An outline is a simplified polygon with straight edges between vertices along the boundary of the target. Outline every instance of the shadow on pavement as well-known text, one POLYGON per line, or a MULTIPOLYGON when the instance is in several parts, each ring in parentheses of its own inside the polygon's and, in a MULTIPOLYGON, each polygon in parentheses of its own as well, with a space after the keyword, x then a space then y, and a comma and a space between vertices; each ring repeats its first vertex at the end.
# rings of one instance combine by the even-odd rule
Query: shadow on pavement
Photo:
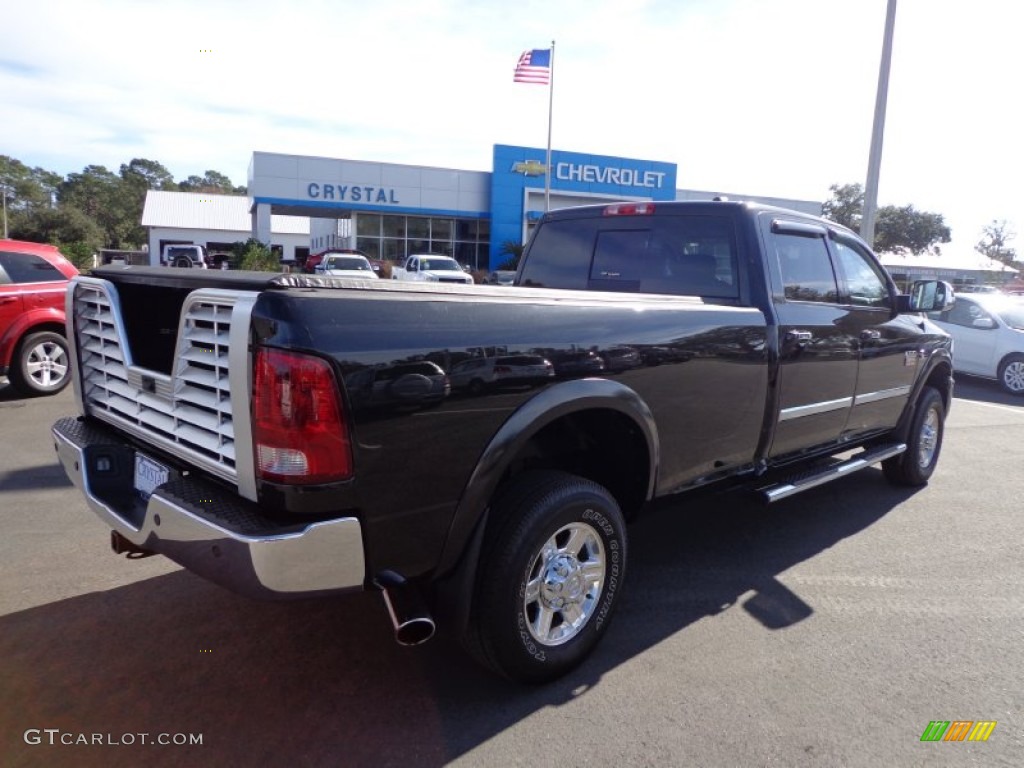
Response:
POLYGON ((259 603, 240 598, 181 571, 103 592, 94 592, 0 618, 0 764, 6 766, 247 765, 441 766, 528 717, 561 705, 601 685, 606 673, 702 618, 739 604, 761 625, 773 630, 813 617, 814 608, 779 582, 777 575, 874 524, 911 493, 894 491, 875 469, 766 508, 740 497, 721 495, 659 503, 631 527, 628 585, 614 623, 594 656, 577 671, 546 687, 523 687, 500 680, 478 668, 449 640, 407 650, 395 644, 381 599, 374 594, 287 603, 259 603), (71 746, 27 745, 22 734, 29 729, 57 728, 71 734, 202 733, 203 746, 71 746))
POLYGON ((54 463, 53 464, 15 470, 0 472, 0 492, 7 491, 22 491, 43 490, 55 488, 67 488, 73 485, 61 465, 54 463))

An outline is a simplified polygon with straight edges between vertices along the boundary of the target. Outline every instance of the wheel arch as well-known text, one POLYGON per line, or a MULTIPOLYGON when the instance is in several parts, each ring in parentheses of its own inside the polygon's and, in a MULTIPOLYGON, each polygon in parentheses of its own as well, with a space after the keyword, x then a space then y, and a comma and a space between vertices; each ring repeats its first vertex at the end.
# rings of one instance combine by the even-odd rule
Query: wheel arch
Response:
POLYGON ((490 503, 501 484, 520 472, 535 469, 562 469, 580 475, 579 466, 569 467, 556 461, 537 459, 536 450, 551 441, 564 447, 567 436, 592 439, 598 436, 617 439, 619 457, 624 454, 635 456, 609 483, 609 477, 594 477, 594 472, 601 464, 583 461, 583 475, 607 488, 626 515, 632 512, 653 496, 660 456, 658 435, 653 416, 645 401, 634 390, 616 381, 595 378, 567 381, 546 388, 525 403, 503 424, 482 453, 460 499, 436 571, 437 606, 442 618, 460 637, 468 624, 477 568, 490 511, 490 503), (633 481, 620 480, 632 472, 633 481))
POLYGON ((0 362, 7 360, 12 365, 16 363, 15 356, 18 349, 24 338, 34 333, 43 332, 54 332, 67 338, 66 326, 63 313, 50 309, 40 309, 22 313, 0 338, 0 362))
POLYGON ((944 410, 947 416, 951 406, 954 386, 952 359, 948 354, 934 354, 930 365, 916 383, 895 431, 896 436, 902 441, 907 441, 913 417, 925 387, 931 387, 937 390, 941 396, 944 410))
POLYGON ((476 531, 485 524, 490 501, 501 484, 510 477, 529 469, 559 469, 591 479, 606 487, 626 514, 636 510, 653 495, 659 460, 659 445, 656 425, 647 404, 635 391, 619 382, 605 379, 581 379, 556 384, 541 391, 520 407, 499 429, 482 453, 461 496, 438 567, 439 575, 449 571, 461 561, 476 531), (605 458, 598 452, 608 445, 609 440, 616 446, 605 458), (612 466, 613 460, 626 458, 621 468, 612 466))

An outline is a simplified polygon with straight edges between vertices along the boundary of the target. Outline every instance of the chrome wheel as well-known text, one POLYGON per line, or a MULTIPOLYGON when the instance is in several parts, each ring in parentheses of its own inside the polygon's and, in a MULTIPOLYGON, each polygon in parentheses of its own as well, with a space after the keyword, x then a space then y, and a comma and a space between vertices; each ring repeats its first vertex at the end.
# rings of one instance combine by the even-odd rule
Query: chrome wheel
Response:
POLYGON ((64 381, 68 374, 68 358, 66 350, 62 345, 52 341, 46 340, 38 343, 26 350, 25 363, 25 374, 41 392, 58 388, 64 381))
POLYGON ((935 408, 930 408, 921 426, 920 438, 918 442, 918 464, 923 469, 928 468, 933 462, 936 452, 941 423, 939 414, 935 408))
POLYGON ((1002 382, 1005 388, 1012 393, 1017 394, 1024 393, 1024 360, 1020 359, 1015 359, 1010 362, 1004 367, 1002 375, 1002 382))
POLYGON ((543 545, 528 568, 522 606, 530 634, 538 642, 546 646, 557 646, 570 640, 580 632, 595 612, 605 583, 606 565, 605 550, 598 532, 586 523, 576 522, 562 527, 543 545))
POLYGON ((50 331, 41 331, 24 337, 19 344, 16 355, 16 360, 8 372, 10 382, 16 390, 27 396, 51 395, 61 391, 70 381, 70 359, 66 340, 60 334, 50 331))

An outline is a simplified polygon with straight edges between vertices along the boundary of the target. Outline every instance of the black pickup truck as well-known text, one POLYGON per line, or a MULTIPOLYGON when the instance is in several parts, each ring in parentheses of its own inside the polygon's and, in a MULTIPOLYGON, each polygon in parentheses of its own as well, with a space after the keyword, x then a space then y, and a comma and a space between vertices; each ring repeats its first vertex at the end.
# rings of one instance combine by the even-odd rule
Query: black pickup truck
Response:
POLYGON ((856 235, 824 219, 749 203, 709 201, 589 206, 546 213, 530 241, 512 287, 406 283, 281 274, 106 266, 75 280, 66 297, 78 415, 52 426, 60 462, 111 531, 113 550, 134 557, 160 553, 206 578, 248 595, 285 598, 370 589, 382 591, 399 642, 422 643, 442 621, 479 661, 511 679, 537 682, 555 678, 583 660, 606 630, 627 575, 627 520, 651 499, 712 484, 742 484, 770 502, 880 462, 892 483, 924 486, 935 468, 952 393, 951 340, 920 313, 948 308, 954 299, 948 283, 920 282, 903 295, 856 235), (451 387, 452 368, 488 358, 489 378, 472 387, 451 387))

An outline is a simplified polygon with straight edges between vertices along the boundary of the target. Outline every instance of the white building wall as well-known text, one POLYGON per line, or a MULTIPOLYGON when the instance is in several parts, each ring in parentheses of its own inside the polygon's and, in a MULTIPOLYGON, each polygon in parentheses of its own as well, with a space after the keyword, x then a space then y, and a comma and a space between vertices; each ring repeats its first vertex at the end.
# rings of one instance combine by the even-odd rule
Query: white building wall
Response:
POLYGON ((309 217, 309 245, 311 254, 317 254, 332 249, 346 249, 356 247, 351 235, 353 230, 352 219, 324 218, 309 217))

